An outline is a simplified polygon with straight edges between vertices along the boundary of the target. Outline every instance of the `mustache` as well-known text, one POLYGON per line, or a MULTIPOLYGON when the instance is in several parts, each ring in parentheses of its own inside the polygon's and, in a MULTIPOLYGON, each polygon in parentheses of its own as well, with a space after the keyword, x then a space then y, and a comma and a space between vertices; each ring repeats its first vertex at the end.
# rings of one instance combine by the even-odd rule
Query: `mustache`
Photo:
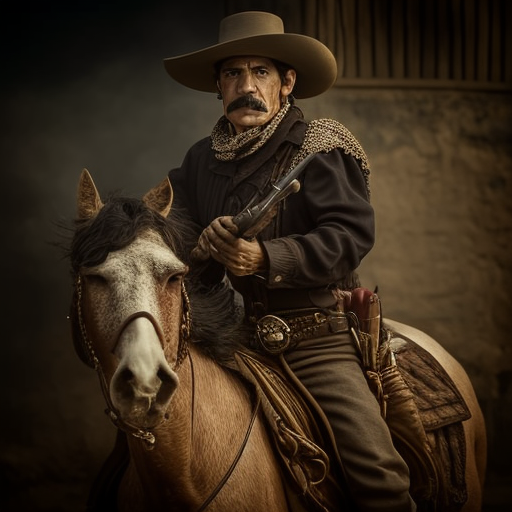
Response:
POLYGON ((237 109, 246 107, 258 111, 264 112, 268 112, 266 105, 260 100, 250 95, 245 95, 237 98, 226 107, 226 111, 228 114, 237 109))

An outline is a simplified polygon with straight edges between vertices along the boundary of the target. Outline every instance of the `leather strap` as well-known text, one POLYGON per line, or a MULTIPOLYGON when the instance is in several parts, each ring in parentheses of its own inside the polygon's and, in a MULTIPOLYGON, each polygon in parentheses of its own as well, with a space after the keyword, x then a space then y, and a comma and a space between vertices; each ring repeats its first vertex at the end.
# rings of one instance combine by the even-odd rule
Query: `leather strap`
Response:
POLYGON ((277 313, 276 316, 281 316, 290 328, 290 331, 292 343, 317 337, 349 331, 348 319, 343 312, 315 309, 313 310, 296 310, 290 313, 286 311, 277 313))
POLYGON ((246 434, 237 454, 234 459, 231 465, 224 476, 209 496, 203 503, 197 511, 198 512, 203 512, 217 496, 232 474, 238 463, 244 451, 249 439, 261 405, 261 398, 258 397, 246 434))

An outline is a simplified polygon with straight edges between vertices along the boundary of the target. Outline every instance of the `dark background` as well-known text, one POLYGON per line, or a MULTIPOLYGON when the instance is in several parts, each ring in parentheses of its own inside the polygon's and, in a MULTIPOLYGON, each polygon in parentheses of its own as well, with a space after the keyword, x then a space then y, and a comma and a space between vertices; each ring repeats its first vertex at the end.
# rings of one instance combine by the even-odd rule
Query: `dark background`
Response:
POLYGON ((162 59, 174 53, 189 51, 215 40, 223 6, 217 2, 170 2, 140 1, 7 2, 2 5, 1 27, 2 49, 0 106, 2 114, 2 231, 5 235, 2 253, 3 284, 1 386, 0 508, 4 511, 81 511, 91 480, 111 446, 114 430, 103 412, 104 406, 95 373, 80 363, 73 350, 66 320, 71 290, 67 263, 59 247, 74 216, 76 188, 82 168, 88 167, 102 193, 118 190, 137 197, 161 181, 171 167, 180 164, 186 148, 196 139, 206 135, 220 113, 216 100, 176 85, 164 71, 162 59))
MULTIPOLYGON (((91 481, 112 444, 114 430, 103 413, 104 405, 95 374, 79 362, 73 350, 66 318, 70 294, 69 267, 59 246, 74 215, 76 187, 81 168, 88 167, 101 193, 119 190, 138 197, 159 182, 171 167, 179 165, 188 147, 209 132, 222 111, 213 95, 186 90, 166 76, 161 59, 200 48, 216 41, 218 22, 224 15, 224 1, 179 2, 145 1, 4 2, 1 20, 2 73, 0 102, 2 125, 2 288, 4 297, 2 315, 0 483, 2 511, 81 511, 91 481)), ((462 127, 469 132, 468 119, 480 128, 479 136, 464 139, 464 144, 487 149, 486 119, 493 118, 492 157, 497 163, 486 179, 492 210, 487 219, 496 228, 491 242, 455 226, 440 239, 449 269, 433 261, 430 249, 414 251, 416 240, 440 236, 430 227, 392 232, 391 221, 404 218, 389 203, 421 221, 437 216, 433 210, 447 208, 451 203, 444 196, 420 209, 425 196, 415 196, 416 185, 424 190, 426 170, 402 172, 400 184, 387 185, 376 175, 374 193, 383 243, 409 247, 413 261, 392 260, 382 244, 362 272, 368 286, 394 283, 402 274, 414 276, 419 266, 434 272, 441 284, 445 275, 460 285, 456 268, 467 237, 471 247, 501 244, 502 254, 510 250, 511 219, 500 220, 499 211, 510 198, 510 166, 504 172, 502 148, 510 141, 510 120, 500 109, 510 112, 510 95, 495 94, 490 97, 421 91, 417 93, 348 90, 333 92, 317 100, 304 102, 306 114, 339 117, 359 137, 377 168, 394 167, 394 150, 407 151, 399 159, 434 158, 413 135, 435 109, 438 131, 452 137, 453 113, 462 127), (386 122, 406 132, 391 141, 386 122), (461 243, 446 244, 447 237, 461 243), (392 186, 404 186, 399 194, 392 186), (438 105, 445 107, 440 119, 438 105)), ((485 511, 510 511, 510 425, 511 385, 510 338, 505 317, 497 318, 500 330, 483 344, 482 337, 476 337, 469 346, 455 340, 439 312, 410 310, 410 301, 395 293, 388 303, 392 318, 433 330, 468 369, 487 417, 490 441, 490 466, 485 511), (490 368, 494 361, 501 361, 500 369, 490 368)), ((509 257, 482 262, 479 272, 505 287, 492 295, 505 295, 510 278, 509 257)), ((444 299, 453 303, 462 288, 477 305, 478 300, 470 279, 444 299)), ((476 199, 467 192, 457 196, 457 207, 469 212, 476 199)), ((478 315, 472 315, 467 300, 464 309, 455 310, 478 325, 478 315)), ((253 2, 255 8, 264 8, 280 2, 253 2)), ((446 176, 454 163, 439 158, 446 167, 446 176)), ((471 339, 471 325, 460 339, 471 339)), ((428 296, 430 283, 422 282, 428 296)))

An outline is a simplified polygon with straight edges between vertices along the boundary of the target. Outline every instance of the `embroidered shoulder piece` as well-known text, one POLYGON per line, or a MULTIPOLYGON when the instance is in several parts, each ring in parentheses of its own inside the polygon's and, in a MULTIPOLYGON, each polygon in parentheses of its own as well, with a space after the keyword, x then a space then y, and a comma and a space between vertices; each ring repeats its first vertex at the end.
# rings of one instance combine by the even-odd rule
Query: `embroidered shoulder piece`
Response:
POLYGON ((336 120, 326 118, 309 121, 304 140, 298 152, 292 162, 291 169, 307 156, 312 153, 321 152, 329 152, 336 148, 342 149, 345 153, 354 157, 358 162, 365 180, 368 196, 370 198, 370 185, 369 180, 370 174, 370 170, 367 157, 360 143, 347 128, 336 120))

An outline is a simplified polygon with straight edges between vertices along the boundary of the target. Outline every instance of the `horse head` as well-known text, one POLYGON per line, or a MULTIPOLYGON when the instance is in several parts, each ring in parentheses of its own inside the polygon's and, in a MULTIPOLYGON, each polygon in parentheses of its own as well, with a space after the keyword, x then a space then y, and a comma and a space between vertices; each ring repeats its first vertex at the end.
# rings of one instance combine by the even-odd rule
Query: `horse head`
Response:
POLYGON ((83 359, 97 370, 112 419, 122 429, 143 434, 165 420, 169 404, 178 384, 177 370, 186 354, 187 333, 189 329, 188 303, 183 281, 187 267, 174 253, 166 219, 171 209, 173 196, 171 186, 167 178, 140 200, 113 198, 103 203, 90 174, 84 168, 79 181, 77 226, 71 248, 71 259, 75 282, 75 294, 71 313, 75 346, 83 359))

